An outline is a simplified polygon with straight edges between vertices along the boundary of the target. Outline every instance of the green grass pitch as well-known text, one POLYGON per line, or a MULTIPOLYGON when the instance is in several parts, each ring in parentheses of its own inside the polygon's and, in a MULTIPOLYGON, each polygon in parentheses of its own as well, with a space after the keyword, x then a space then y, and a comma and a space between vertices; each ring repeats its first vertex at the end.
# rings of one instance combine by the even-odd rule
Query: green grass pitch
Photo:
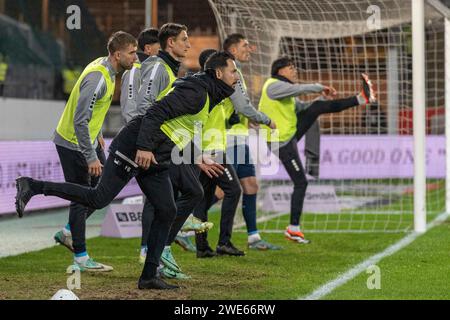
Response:
MULTIPOLYGON (((301 245, 286 241, 281 233, 263 233, 264 238, 283 247, 281 251, 262 252, 246 250, 246 257, 220 257, 209 259, 197 259, 193 253, 182 251, 177 245, 173 245, 174 255, 184 272, 192 276, 191 280, 169 281, 181 285, 181 289, 169 292, 141 291, 137 289, 137 282, 142 266, 138 263, 139 239, 94 238, 87 241, 90 255, 97 260, 114 266, 115 271, 105 274, 81 274, 81 289, 73 291, 82 299, 295 299, 306 296, 318 287, 335 278, 349 269, 404 237, 405 233, 315 233, 307 234, 312 241, 310 245, 301 245)), ((446 221, 419 238, 410 245, 392 256, 383 259, 378 265, 381 271, 381 289, 368 289, 366 283, 369 276, 365 272, 330 294, 323 299, 450 299, 447 283, 450 266, 449 244, 450 238, 450 222, 446 221)), ((65 271, 73 256, 62 246, 52 248, 0 259, 0 299, 48 299, 59 289, 66 287, 67 276, 65 271)), ((238 248, 246 248, 246 232, 234 232, 233 241, 238 248)), ((210 233, 210 244, 216 247, 218 214, 210 214, 215 226, 210 233)), ((285 221, 283 216, 277 223, 281 225, 285 221)))

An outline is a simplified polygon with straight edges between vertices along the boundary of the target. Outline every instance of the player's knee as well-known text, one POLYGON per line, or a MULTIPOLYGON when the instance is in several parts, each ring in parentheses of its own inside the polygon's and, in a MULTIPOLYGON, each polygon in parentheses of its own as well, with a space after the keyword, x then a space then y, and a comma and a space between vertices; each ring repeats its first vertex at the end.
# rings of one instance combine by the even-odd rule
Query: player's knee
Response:
POLYGON ((258 191, 259 187, 257 182, 256 177, 247 177, 249 178, 244 178, 240 180, 244 195, 245 194, 256 194, 258 191))
POLYGON ((255 179, 255 184, 252 186, 254 187, 253 192, 254 190, 253 194, 255 194, 259 192, 259 185, 256 181, 255 179))
POLYGON ((250 195, 257 194, 259 190, 259 187, 255 180, 255 183, 250 184, 245 186, 243 189, 244 194, 246 194, 250 195))
POLYGON ((110 204, 112 202, 113 198, 114 197, 106 196, 105 196, 98 192, 98 189, 92 189, 90 194, 91 202, 91 207, 94 209, 98 210, 104 208, 110 204))

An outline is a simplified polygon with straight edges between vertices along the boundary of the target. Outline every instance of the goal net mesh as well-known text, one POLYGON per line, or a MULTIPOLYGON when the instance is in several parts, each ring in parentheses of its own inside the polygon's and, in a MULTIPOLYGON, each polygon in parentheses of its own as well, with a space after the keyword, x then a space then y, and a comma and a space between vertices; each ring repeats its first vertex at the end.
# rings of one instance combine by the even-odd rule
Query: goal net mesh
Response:
MULTIPOLYGON (((254 48, 250 61, 241 66, 253 104, 257 106, 264 81, 269 77, 272 61, 281 56, 288 56, 294 60, 299 72, 300 83, 320 83, 335 87, 340 98, 354 95, 360 91, 360 73, 369 73, 377 91, 378 104, 355 107, 343 112, 320 116, 320 160, 315 162, 313 158, 305 157, 304 142, 300 141, 299 148, 303 165, 308 161, 307 172, 312 168, 318 171, 318 178, 309 181, 301 223, 303 229, 308 232, 399 232, 411 230, 413 226, 413 197, 412 54, 411 1, 407 0, 332 0, 317 1, 298 0, 209 0, 216 18, 221 39, 232 33, 242 33, 254 48)), ((427 156, 427 213, 430 217, 443 211, 445 190, 444 85, 444 19, 434 9, 426 5, 426 92, 427 156)), ((265 174, 257 160, 259 188, 258 197, 258 228, 263 232, 281 232, 289 223, 289 201, 293 185, 281 168, 278 174, 265 174)), ((235 224, 245 230, 242 214, 237 213, 235 224)), ((319 143, 312 133, 312 144, 317 147, 319 143)), ((311 100, 315 96, 301 96, 302 100, 311 100)))

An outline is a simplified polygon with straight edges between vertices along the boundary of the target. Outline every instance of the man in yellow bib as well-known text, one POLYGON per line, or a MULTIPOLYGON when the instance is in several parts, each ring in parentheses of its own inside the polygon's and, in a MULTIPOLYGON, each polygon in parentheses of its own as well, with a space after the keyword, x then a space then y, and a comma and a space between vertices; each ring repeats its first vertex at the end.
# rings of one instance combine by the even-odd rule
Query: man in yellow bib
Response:
MULTIPOLYGON (((178 76, 179 67, 191 46, 189 40, 187 26, 175 23, 166 23, 160 29, 158 36, 161 48, 155 56, 147 58, 141 65, 142 84, 138 92, 136 100, 136 115, 143 115, 157 101, 161 100, 171 89, 178 76)), ((192 219, 188 220, 184 227, 183 225, 196 203, 200 201, 203 196, 201 185, 195 183, 199 173, 196 165, 189 164, 169 166, 170 176, 172 180, 172 184, 176 190, 177 206, 179 212, 174 222, 161 258, 162 264, 161 274, 167 277, 181 279, 188 278, 181 271, 171 252, 171 244, 175 241, 182 244, 184 248, 189 245, 193 247, 190 241, 177 235, 181 228, 195 227, 197 231, 210 225, 205 223, 190 223, 192 219), (178 190, 181 196, 177 198, 178 190)), ((141 247, 139 261, 144 264, 146 258, 148 237, 151 223, 155 210, 152 204, 146 199, 142 215, 142 228, 141 247)))
MULTIPOLYGON (((82 185, 95 187, 102 173, 103 164, 105 160, 104 151, 104 143, 101 132, 102 126, 113 96, 115 87, 115 77, 121 71, 131 69, 136 59, 136 39, 128 33, 120 31, 115 33, 110 37, 107 47, 109 56, 96 59, 85 68, 74 87, 55 131, 54 140, 66 181, 82 185)), ((69 223, 60 231, 56 233, 54 237, 55 241, 69 248, 75 255, 73 268, 83 271, 111 271, 111 267, 96 262, 90 258, 86 250, 85 237, 86 219, 93 213, 92 209, 74 201, 70 203, 69 216, 69 223)))
POLYGON ((300 243, 309 243, 300 228, 300 219, 307 186, 308 182, 298 153, 297 144, 321 114, 330 113, 337 113, 352 107, 369 104, 376 101, 375 95, 372 84, 367 75, 362 74, 362 88, 359 94, 348 98, 333 100, 321 100, 325 98, 330 98, 336 95, 336 91, 331 87, 324 86, 320 84, 298 84, 298 73, 293 61, 287 57, 283 57, 274 61, 271 68, 271 76, 263 86, 259 106, 260 110, 276 121, 278 126, 276 130, 263 126, 267 135, 268 146, 273 151, 278 151, 277 155, 294 183, 294 188, 291 200, 291 208, 290 225, 286 228, 285 235, 287 239, 300 243), (323 93, 323 98, 310 102, 304 102, 297 99, 300 94, 323 93))
MULTIPOLYGON (((227 120, 234 110, 225 104, 228 98, 218 104, 210 114, 202 129, 202 150, 207 154, 213 155, 215 160, 222 164, 224 168, 224 174, 219 176, 211 177, 201 172, 199 179, 202 184, 204 196, 194 209, 194 216, 202 221, 208 221, 208 211, 212 201, 216 187, 220 187, 224 194, 221 210, 219 238, 217 247, 215 251, 210 247, 207 236, 207 232, 196 234, 197 258, 211 258, 220 255, 242 256, 246 253, 235 247, 231 241, 234 218, 241 194, 241 190, 238 177, 232 164, 230 164, 226 156, 227 142, 227 132, 226 128, 227 120)), ((212 49, 206 49, 199 55, 199 63, 202 71, 208 58, 218 51, 212 49)))
POLYGON ((240 77, 234 94, 224 102, 226 111, 228 113, 227 128, 227 154, 230 159, 229 163, 232 164, 242 187, 242 211, 246 225, 248 237, 247 238, 248 248, 254 250, 277 250, 281 248, 262 239, 257 227, 257 200, 258 184, 256 178, 256 172, 254 163, 250 153, 249 142, 249 122, 258 125, 266 125, 275 130, 277 125, 275 120, 254 107, 248 95, 246 83, 241 71, 241 65, 250 61, 251 55, 251 50, 249 42, 244 35, 238 33, 234 33, 227 36, 223 43, 223 49, 231 54, 235 57, 240 77))

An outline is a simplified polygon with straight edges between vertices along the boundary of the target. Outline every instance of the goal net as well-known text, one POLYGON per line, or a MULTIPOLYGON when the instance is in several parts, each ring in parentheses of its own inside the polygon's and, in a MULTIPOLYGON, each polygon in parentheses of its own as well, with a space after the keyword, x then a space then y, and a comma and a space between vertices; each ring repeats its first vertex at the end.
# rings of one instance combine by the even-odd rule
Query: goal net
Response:
MULTIPOLYGON (((291 57, 298 67, 300 83, 321 83, 336 88, 341 99, 360 92, 360 75, 363 71, 369 74, 376 87, 378 103, 354 108, 336 114, 324 115, 319 118, 321 136, 319 141, 311 134, 311 144, 317 148, 320 140, 320 158, 316 162, 313 157, 305 157, 304 140, 299 145, 302 163, 308 162, 307 170, 318 171, 318 178, 309 181, 301 223, 304 230, 310 232, 401 232, 413 229, 413 158, 412 65, 411 0, 350 0, 320 1, 298 0, 209 0, 217 21, 221 39, 235 32, 245 35, 254 48, 250 62, 243 64, 243 71, 254 105, 257 106, 264 81, 269 77, 272 60, 284 55, 291 57)), ((443 212, 445 204, 445 144, 444 129, 445 81, 444 77, 445 47, 444 17, 426 4, 426 63, 427 197, 426 206, 428 217, 443 212)), ((282 167, 276 174, 265 174, 262 165, 257 162, 259 187, 258 199, 258 219, 260 231, 282 231, 289 223, 289 207, 292 184, 282 167)), ((243 226, 242 214, 237 213, 236 225, 243 226)), ((302 101, 316 98, 301 96, 302 101)))

